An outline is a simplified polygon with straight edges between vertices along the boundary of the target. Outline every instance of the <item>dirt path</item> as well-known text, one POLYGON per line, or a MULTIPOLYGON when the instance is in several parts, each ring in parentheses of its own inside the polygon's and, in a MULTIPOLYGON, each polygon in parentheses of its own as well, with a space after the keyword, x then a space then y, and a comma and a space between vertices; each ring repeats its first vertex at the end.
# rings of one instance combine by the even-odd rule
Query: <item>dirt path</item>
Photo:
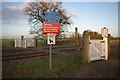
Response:
POLYGON ((92 62, 89 64, 82 65, 78 70, 67 73, 62 74, 58 77, 67 78, 117 78, 118 76, 118 61, 116 60, 110 60, 106 61, 100 61, 92 62))

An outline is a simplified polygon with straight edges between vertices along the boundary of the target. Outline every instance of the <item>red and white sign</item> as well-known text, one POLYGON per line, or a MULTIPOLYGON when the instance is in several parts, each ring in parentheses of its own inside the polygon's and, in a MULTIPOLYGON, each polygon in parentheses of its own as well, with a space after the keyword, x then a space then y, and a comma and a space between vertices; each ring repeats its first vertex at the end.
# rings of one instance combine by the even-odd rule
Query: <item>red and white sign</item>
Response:
POLYGON ((60 34, 60 24, 58 23, 42 23, 42 33, 44 34, 51 33, 56 34, 60 34))

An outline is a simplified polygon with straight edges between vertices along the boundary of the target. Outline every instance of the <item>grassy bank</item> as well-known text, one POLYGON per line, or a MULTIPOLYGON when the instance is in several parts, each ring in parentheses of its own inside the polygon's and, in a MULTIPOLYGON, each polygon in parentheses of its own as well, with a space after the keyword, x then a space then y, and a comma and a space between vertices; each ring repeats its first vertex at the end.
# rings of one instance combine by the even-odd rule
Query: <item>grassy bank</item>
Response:
POLYGON ((56 77, 60 75, 58 74, 62 74, 62 73, 71 71, 76 69, 80 66, 80 62, 75 62, 74 64, 70 64, 69 61, 69 57, 59 56, 53 56, 52 59, 52 70, 49 69, 49 58, 47 57, 41 58, 37 57, 39 58, 34 58, 21 60, 9 61, 3 62, 3 78, 7 78, 10 77, 18 78, 22 77, 23 78, 43 78, 47 77, 45 78, 56 77))

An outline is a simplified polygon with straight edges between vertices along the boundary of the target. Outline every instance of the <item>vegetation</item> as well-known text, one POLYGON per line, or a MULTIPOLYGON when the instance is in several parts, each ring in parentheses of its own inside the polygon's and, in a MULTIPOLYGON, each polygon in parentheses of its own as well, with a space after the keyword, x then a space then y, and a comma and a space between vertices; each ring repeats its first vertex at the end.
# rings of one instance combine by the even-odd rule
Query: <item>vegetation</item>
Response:
POLYGON ((93 39, 102 39, 102 35, 97 32, 91 31, 92 30, 88 31, 89 33, 90 38, 93 39))
POLYGON ((14 39, 0 39, 2 42, 2 47, 14 47, 14 39))
MULTIPOLYGON (((95 31, 87 30, 89 33, 90 38, 93 39, 102 39, 102 35, 99 33, 95 31)), ((114 40, 112 39, 118 39, 116 38, 115 38, 109 34, 107 35, 110 35, 110 39, 114 40)))
POLYGON ((3 62, 3 78, 11 77, 16 78, 21 78, 19 77, 24 78, 45 78, 45 77, 47 78, 54 77, 54 78, 59 76, 61 74, 65 72, 68 72, 79 68, 80 66, 80 60, 79 62, 75 62, 71 64, 69 62, 69 57, 61 56, 53 56, 52 59, 52 68, 50 71, 49 66, 49 58, 47 57, 41 58, 37 57, 39 58, 33 58, 29 59, 19 60, 11 61, 3 62))

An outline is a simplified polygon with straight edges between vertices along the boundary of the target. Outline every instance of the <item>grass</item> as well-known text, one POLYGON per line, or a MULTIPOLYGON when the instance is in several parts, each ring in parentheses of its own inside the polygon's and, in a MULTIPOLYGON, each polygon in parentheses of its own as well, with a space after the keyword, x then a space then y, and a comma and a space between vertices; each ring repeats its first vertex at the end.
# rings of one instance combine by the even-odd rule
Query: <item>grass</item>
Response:
POLYGON ((54 78, 65 72, 71 71, 79 67, 80 66, 80 62, 75 62, 74 64, 70 64, 69 61, 69 57, 59 56, 53 56, 52 59, 52 70, 49 69, 49 58, 47 57, 41 58, 37 57, 39 58, 33 58, 29 59, 19 60, 11 61, 3 62, 3 78, 10 78, 8 77, 17 78, 22 78, 20 77, 25 78, 49 78, 53 77, 54 78))
MULTIPOLYGON (((75 46, 75 41, 69 40, 56 40, 54 45, 52 46, 75 46)), ((42 40, 38 40, 38 47, 39 47, 43 46, 48 45, 47 42, 48 41, 42 40)))
POLYGON ((14 47, 14 39, 0 39, 1 42, 2 40, 2 47, 14 47))
POLYGON ((110 52, 110 56, 113 58, 117 58, 117 60, 119 55, 120 57, 119 53, 119 49, 120 45, 118 44, 114 44, 116 45, 111 44, 110 52))
MULTIPOLYGON (((68 40, 63 41, 59 40, 56 40, 56 44, 53 46, 74 46, 74 44, 75 46, 74 41, 68 40)), ((15 39, 0 39, 0 42, 2 42, 2 47, 14 47, 14 43, 15 45, 14 40, 15 39)), ((48 45, 44 43, 48 43, 44 40, 37 40, 38 46, 39 47, 45 46, 48 45)))
POLYGON ((43 46, 45 45, 45 41, 43 40, 37 40, 38 46, 38 47, 43 46))
MULTIPOLYGON (((0 42, 2 42, 2 47, 14 47, 14 39, 0 39, 0 42)), ((44 44, 44 40, 38 40, 38 46, 43 46, 44 44)))

